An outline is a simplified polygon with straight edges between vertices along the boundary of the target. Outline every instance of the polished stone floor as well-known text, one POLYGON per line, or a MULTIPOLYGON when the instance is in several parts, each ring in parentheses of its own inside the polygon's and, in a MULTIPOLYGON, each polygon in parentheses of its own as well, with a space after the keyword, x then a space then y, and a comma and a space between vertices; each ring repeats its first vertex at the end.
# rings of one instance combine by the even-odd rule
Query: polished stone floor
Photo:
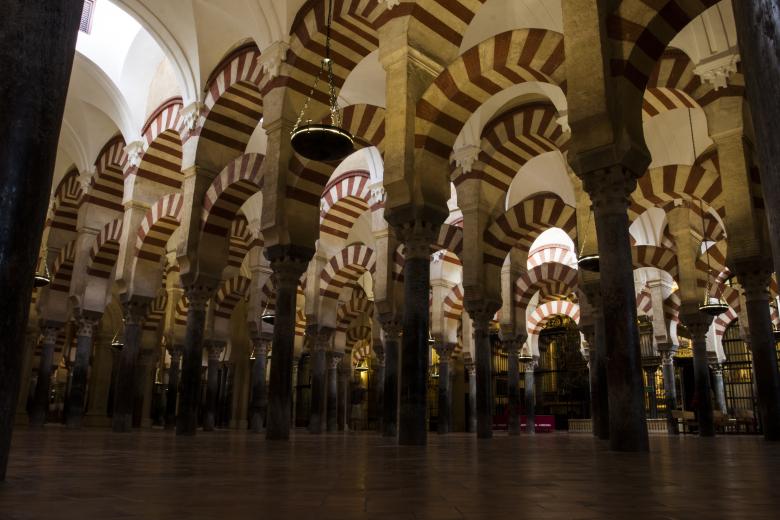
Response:
POLYGON ((768 444, 756 436, 726 436, 714 438, 651 436, 651 454, 613 454, 589 435, 562 433, 513 438, 500 434, 490 441, 478 441, 467 434, 431 435, 428 448, 400 448, 371 433, 316 436, 298 430, 290 443, 266 442, 263 437, 241 432, 200 433, 194 438, 180 438, 159 430, 116 435, 104 430, 71 431, 51 426, 45 431, 16 430, 7 481, 0 484, 0 519, 76 519, 85 520, 178 519, 400 519, 424 518, 445 519, 477 518, 552 519, 780 519, 780 445, 768 444))

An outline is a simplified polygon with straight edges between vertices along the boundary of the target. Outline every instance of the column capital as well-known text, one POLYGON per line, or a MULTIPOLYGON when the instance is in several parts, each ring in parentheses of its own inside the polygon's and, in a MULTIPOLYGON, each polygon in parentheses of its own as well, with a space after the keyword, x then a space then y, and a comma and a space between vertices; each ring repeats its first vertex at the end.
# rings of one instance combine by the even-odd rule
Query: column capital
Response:
POLYGON ((456 345, 452 343, 446 343, 442 341, 436 341, 433 347, 439 357, 440 362, 449 361, 453 354, 455 349, 456 345))
POLYGON ((737 277, 746 301, 767 301, 769 298, 769 285, 771 277, 771 271, 756 263, 751 265, 747 264, 741 265, 739 271, 734 271, 737 277))
POLYGON ((473 363, 469 363, 464 366, 464 368, 469 375, 470 378, 475 376, 476 372, 476 365, 473 363))
POLYGON ((615 213, 625 213, 629 202, 629 198, 637 186, 637 180, 633 172, 618 164, 613 166, 586 173, 582 177, 584 189, 590 196, 594 213, 610 214, 615 213))
POLYGON ((101 316, 100 314, 82 312, 77 318, 77 336, 92 337, 94 333, 101 316))
POLYGON ((382 327, 386 339, 391 339, 391 340, 400 338, 403 329, 400 321, 393 314, 381 314, 379 317, 379 321, 382 327))
POLYGON ((207 344, 208 360, 211 361, 218 361, 222 354, 225 349, 225 344, 221 342, 211 341, 207 344))
POLYGON ((314 350, 327 350, 330 344, 331 339, 333 335, 334 329, 329 327, 319 327, 314 338, 314 350))
POLYGON ((680 315, 680 320, 686 327, 691 334, 693 342, 705 340, 711 324, 713 320, 713 317, 701 312, 694 312, 680 315))
POLYGON ((287 53, 290 47, 289 42, 284 40, 279 40, 272 43, 264 49, 261 54, 257 59, 258 64, 266 75, 271 79, 276 78, 279 74, 282 62, 286 62, 287 53))
POLYGON ((491 319, 500 308, 500 303, 483 300, 476 301, 465 301, 465 307, 472 320, 475 332, 480 331, 486 333, 491 319))
POLYGON ((166 349, 170 356, 173 364, 177 362, 181 359, 183 352, 183 346, 179 344, 174 344, 174 345, 166 347, 166 349))
POLYGON ((293 288, 297 287, 301 277, 305 271, 314 253, 313 249, 305 248, 292 245, 275 245, 266 249, 265 253, 271 265, 272 273, 272 278, 278 291, 283 288, 293 288))
POLYGON ((410 220, 394 226, 394 230, 400 242, 404 244, 405 248, 404 255, 405 259, 429 259, 431 254, 431 245, 436 241, 441 223, 432 223, 419 220, 410 220))
POLYGON ((343 357, 343 353, 337 352, 331 352, 329 359, 329 368, 334 370, 338 369, 343 357))
POLYGON ((185 285, 184 291, 188 301, 188 309, 199 311, 205 311, 209 300, 214 296, 216 290, 214 285, 210 283, 196 283, 185 285))
POLYGON ((151 301, 151 298, 138 296, 134 296, 130 298, 122 301, 123 318, 125 325, 140 325, 146 317, 148 310, 148 306, 151 301))
POLYGON ((43 344, 55 345, 57 341, 57 337, 62 329, 63 325, 62 323, 50 321, 45 321, 41 323, 41 333, 43 337, 43 344))

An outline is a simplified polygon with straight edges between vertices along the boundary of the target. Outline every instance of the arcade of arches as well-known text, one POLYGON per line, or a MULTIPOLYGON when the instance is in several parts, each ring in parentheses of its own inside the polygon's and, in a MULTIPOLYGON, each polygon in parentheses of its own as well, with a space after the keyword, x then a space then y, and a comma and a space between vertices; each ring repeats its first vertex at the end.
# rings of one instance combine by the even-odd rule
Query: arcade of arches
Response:
POLYGON ((308 118, 327 120, 327 84, 312 89, 324 48, 328 0, 97 0, 60 2, 58 8, 36 0, 3 7, 2 26, 19 22, 28 32, 20 46, 15 31, 1 31, 3 86, 2 122, 14 125, 0 147, 3 171, 0 248, 5 303, 0 351, 0 476, 5 474, 13 423, 22 442, 31 435, 53 435, 57 422, 90 436, 175 435, 177 445, 235 429, 270 452, 311 435, 357 435, 402 446, 440 444, 443 438, 504 438, 551 430, 613 451, 648 452, 654 433, 689 442, 742 442, 751 433, 759 453, 780 438, 780 317, 775 266, 780 264, 780 140, 772 123, 779 117, 778 12, 772 1, 642 0, 335 0, 331 33, 335 75, 344 127, 355 137, 355 151, 340 163, 311 162, 292 151, 289 135, 311 89, 308 118), (698 310, 704 299, 725 301, 728 310, 714 318, 698 310), (600 273, 579 268, 578 258, 599 254, 600 273), (33 272, 48 274, 50 285, 32 289, 33 272))

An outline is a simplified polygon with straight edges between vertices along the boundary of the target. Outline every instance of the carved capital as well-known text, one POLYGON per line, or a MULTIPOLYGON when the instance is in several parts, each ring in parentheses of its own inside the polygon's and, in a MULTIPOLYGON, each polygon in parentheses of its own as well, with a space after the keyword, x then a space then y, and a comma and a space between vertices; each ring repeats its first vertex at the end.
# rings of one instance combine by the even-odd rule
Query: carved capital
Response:
POLYGON ((695 312, 688 314, 680 315, 680 319, 691 334, 693 342, 706 341, 706 335, 713 320, 713 317, 700 312, 695 312))
POLYGON ((746 301, 768 301, 770 296, 769 291, 769 286, 771 275, 769 271, 763 269, 759 266, 755 266, 752 270, 744 267, 737 274, 738 280, 743 292, 746 301))
POLYGON ((317 329, 317 331, 314 340, 314 350, 326 350, 330 345, 331 339, 333 335, 334 329, 327 327, 321 327, 317 329))
POLYGON ((171 364, 177 364, 180 362, 183 352, 183 345, 173 345, 166 348, 166 349, 169 354, 171 358, 171 364))
POLYGON ((95 331, 95 329, 100 319, 100 315, 96 316, 89 314, 83 314, 77 318, 77 336, 92 337, 95 331))
POLYGON ((188 299, 188 310, 199 311, 205 311, 209 300, 211 299, 215 292, 215 289, 209 284, 195 283, 184 287, 185 294, 188 299))
POLYGON ((42 340, 44 345, 55 345, 57 341, 57 338, 61 330, 61 326, 52 324, 47 324, 42 326, 41 335, 42 333, 43 338, 42 340))
POLYGON ((467 311, 472 320, 475 333, 480 333, 487 334, 490 322, 494 315, 500 308, 500 303, 483 300, 477 301, 466 301, 465 306, 467 311))
POLYGON ((479 146, 471 145, 466 145, 454 150, 451 156, 451 160, 454 161, 457 167, 461 168, 463 173, 471 173, 474 164, 477 160, 481 150, 479 146))
POLYGON ((225 349, 225 345, 220 342, 215 342, 213 341, 208 344, 207 348, 208 356, 209 361, 218 361, 222 355, 225 349))
POLYGON ((276 245, 266 249, 265 253, 271 265, 272 273, 272 279, 278 291, 284 289, 295 289, 299 283, 300 279, 313 255, 313 250, 286 245, 276 245))
POLYGON ((144 142, 139 140, 140 141, 134 141, 130 143, 125 146, 124 150, 127 156, 127 162, 130 167, 139 167, 144 153, 144 142))
POLYGON ((194 131, 200 124, 200 120, 204 105, 202 102, 197 101, 188 105, 181 110, 182 124, 182 133, 194 131))
POLYGON ((378 0, 379 5, 380 4, 384 4, 386 6, 387 10, 390 10, 401 3, 401 0, 378 0))
POLYGON ((379 321, 382 327, 384 334, 386 340, 398 340, 402 333, 403 328, 401 323, 395 316, 387 314, 383 314, 379 316, 379 321))
POLYGON ((123 317, 125 325, 141 325, 147 315, 150 298, 141 297, 134 297, 122 302, 123 317))
POLYGON ((343 355, 344 354, 335 352, 330 355, 329 360, 329 369, 334 370, 338 369, 343 357, 343 355))
POLYGON ((629 203, 629 198, 635 189, 637 182, 633 173, 621 165, 614 166, 587 173, 582 176, 584 189, 590 196, 594 213, 601 214, 625 213, 629 203))
POLYGON ((737 65, 740 61, 740 56, 736 47, 734 47, 723 52, 704 60, 698 64, 693 72, 700 77, 702 81, 711 84, 716 91, 720 89, 728 87, 731 78, 737 71, 737 65))
POLYGON ((405 246, 404 253, 405 259, 429 259, 431 254, 431 246, 436 240, 440 226, 440 224, 435 224, 419 221, 412 221, 395 228, 396 235, 405 246))
POLYGON ((449 362, 454 352, 456 345, 451 343, 445 343, 440 341, 436 341, 433 347, 439 357, 439 362, 449 362))

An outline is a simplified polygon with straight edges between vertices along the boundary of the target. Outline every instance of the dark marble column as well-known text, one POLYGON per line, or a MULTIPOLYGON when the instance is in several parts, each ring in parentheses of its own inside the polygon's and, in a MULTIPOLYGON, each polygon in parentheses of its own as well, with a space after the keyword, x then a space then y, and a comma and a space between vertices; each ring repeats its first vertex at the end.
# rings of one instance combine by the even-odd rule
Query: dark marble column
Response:
POLYGON ((70 428, 81 428, 86 398, 87 382, 93 339, 94 330, 101 316, 84 313, 78 320, 76 356, 74 360, 68 406, 67 405, 68 414, 66 418, 66 425, 70 428))
POLYGON ((524 381, 525 393, 524 397, 526 421, 526 433, 531 434, 535 434, 535 406, 536 402, 535 385, 535 369, 538 363, 538 359, 534 357, 535 358, 524 362, 524 381))
POLYGON ((327 432, 333 432, 338 431, 338 369, 342 359, 343 354, 334 352, 329 354, 328 365, 327 388, 327 432))
POLYGON ((508 355, 508 404, 509 408, 508 421, 508 432, 510 436, 519 435, 521 430, 521 424, 520 417, 521 407, 519 390, 520 376, 519 352, 521 344, 525 342, 525 335, 519 335, 514 338, 509 338, 503 341, 503 345, 508 355))
POLYGON ((45 424, 49 406, 51 381, 51 375, 53 367, 53 361, 57 338, 62 328, 62 323, 47 322, 42 325, 42 330, 43 338, 40 355, 38 373, 29 420, 30 427, 41 427, 45 424))
POLYGON ((171 358, 168 376, 168 383, 166 397, 166 406, 165 429, 174 429, 176 424, 176 417, 178 397, 179 376, 180 372, 180 365, 182 357, 183 349, 182 345, 175 345, 167 348, 171 358))
POLYGON ((311 389, 311 405, 308 431, 313 434, 321 434, 327 425, 327 351, 330 345, 333 332, 331 328, 323 327, 318 329, 313 345, 311 356, 312 364, 311 389))
POLYGON ((208 360, 207 375, 206 402, 206 408, 204 416, 203 427, 203 431, 213 431, 215 428, 215 423, 217 407, 218 385, 219 379, 220 361, 225 345, 213 342, 208 342, 207 349, 208 360))
POLYGON ((470 363, 465 366, 465 370, 468 376, 468 386, 469 390, 468 397, 468 415, 467 432, 472 433, 477 432, 477 385, 476 364, 470 363))
POLYGON ((497 304, 493 306, 480 301, 477 305, 467 302, 467 308, 473 324, 476 374, 476 400, 477 422, 477 437, 481 439, 487 439, 492 437, 493 414, 492 363, 493 359, 489 337, 489 323, 498 308, 497 304))
POLYGON ((404 236, 405 256, 403 272, 404 278, 403 332, 402 341, 400 383, 400 405, 398 429, 400 445, 425 445, 427 441, 427 388, 429 364, 429 309, 430 287, 430 245, 436 236, 433 230, 421 225, 421 229, 407 229, 398 236, 404 236))
POLYGON ((750 343, 757 395, 763 433, 766 440, 776 441, 780 440, 780 375, 778 371, 775 342, 773 337, 769 306, 769 294, 768 290, 769 280, 769 273, 759 268, 749 269, 745 266, 738 269, 734 269, 744 293, 750 334, 750 343))
POLYGON ((383 330, 384 351, 385 359, 384 382, 384 398, 382 418, 382 435, 386 437, 393 437, 397 436, 398 401, 399 342, 401 334, 401 325, 391 316, 381 316, 380 320, 383 330))
MULTIPOLYGON (((293 429, 296 427, 297 413, 298 387, 298 379, 300 358, 293 358, 291 382, 292 383, 291 404, 290 424, 293 429)), ((267 409, 267 385, 266 387, 266 411, 267 409)), ((263 416, 266 418, 267 412, 263 412, 263 416)))
POLYGON ((273 273, 272 278, 276 291, 276 312, 273 335, 273 344, 268 391, 269 399, 266 428, 266 438, 270 440, 285 440, 289 439, 292 398, 292 366, 294 358, 294 349, 296 310, 296 292, 299 281, 314 251, 309 250, 296 250, 291 246, 272 246, 266 249, 266 255, 271 263, 273 273))
POLYGON ((649 418, 654 419, 658 418, 657 399, 656 375, 658 368, 657 366, 645 366, 643 368, 645 372, 647 381, 647 388, 649 408, 649 418))
POLYGON ((183 354, 179 403, 176 430, 176 435, 195 435, 198 423, 198 407, 200 402, 201 390, 200 391, 203 356, 203 345, 207 303, 214 293, 214 287, 209 284, 194 283, 185 285, 185 294, 188 300, 187 321, 183 354))
POLYGON ((136 392, 136 374, 142 330, 142 323, 146 315, 150 298, 133 297, 122 303, 124 324, 124 346, 120 352, 114 396, 114 406, 112 418, 112 428, 114 432, 128 432, 132 429, 134 405, 136 392))
POLYGON ((352 373, 351 350, 347 350, 339 366, 338 373, 338 431, 344 431, 348 430, 348 411, 350 404, 350 382, 352 373))
POLYGON ((780 160, 780 141, 777 137, 777 122, 780 118, 780 97, 777 92, 777 87, 780 83, 780 55, 777 51, 780 38, 780 13, 776 0, 732 1, 738 39, 742 69, 744 73, 747 95, 755 137, 755 143, 760 166, 761 186, 764 198, 775 272, 780 281, 780 160))
POLYGON ((674 361, 673 357, 677 350, 677 346, 673 345, 669 345, 663 347, 659 346, 659 352, 661 356, 666 411, 667 425, 667 432, 674 435, 679 434, 679 428, 677 419, 672 416, 672 411, 677 410, 677 400, 674 361))
POLYGON ((600 262, 601 309, 604 317, 604 336, 609 415, 609 446, 612 451, 647 451, 649 447, 644 404, 643 385, 631 248, 627 210, 630 196, 636 186, 634 174, 620 164, 590 172, 582 176, 585 188, 591 198, 597 233, 600 262))
POLYGON ((150 426, 150 418, 148 413, 150 409, 145 409, 145 401, 151 398, 151 392, 148 392, 150 381, 153 376, 152 370, 156 361, 157 353, 155 350, 147 349, 141 349, 137 361, 133 411, 133 428, 150 426))
POLYGON ((373 348, 376 359, 374 374, 374 379, 375 407, 378 420, 377 423, 377 431, 381 434, 383 430, 382 425, 384 399, 385 375, 385 367, 384 348, 381 342, 374 342, 374 346, 373 348))
POLYGON ((711 372, 713 377, 713 389, 715 397, 715 402, 717 410, 723 415, 727 415, 727 407, 722 366, 716 362, 710 365, 711 372))
POLYGON ((602 440, 609 440, 609 401, 606 366, 606 344, 604 340, 604 318, 601 306, 601 287, 597 280, 593 280, 588 283, 583 283, 582 287, 587 296, 590 309, 589 324, 582 329, 589 344, 589 377, 591 400, 592 432, 594 436, 602 440))
POLYGON ((0 392, 0 481, 5 479, 21 372, 25 330, 28 320, 33 278, 51 191, 52 177, 83 0, 67 0, 55 2, 43 0, 3 2, 0 30, 0 68, 5 73, 0 92, 5 102, 0 105, 0 120, 5 126, 0 154, 0 198, 3 202, 0 214, 0 257, 3 267, 0 271, 0 284, 5 296, 0 314, 0 392))
MULTIPOLYGON (((263 333, 252 336, 254 362, 252 366, 251 385, 251 395, 250 430, 254 433, 260 433, 264 431, 264 426, 268 402, 266 382, 267 362, 267 351, 270 341, 270 337, 263 337, 263 333)), ((297 367, 293 366, 294 372, 297 367)))
POLYGON ((450 382, 450 375, 451 359, 454 348, 454 345, 437 342, 434 346, 439 357, 438 368, 438 409, 437 434, 445 434, 450 432, 450 428, 452 413, 452 388, 450 382))
MULTIPOLYGON (((694 398, 696 411, 696 415, 700 437, 710 437, 715 435, 714 426, 710 379, 707 350, 707 333, 713 318, 701 312, 681 314, 680 319, 688 329, 692 337, 695 390, 694 398)), ((767 317, 769 315, 767 306, 767 317)))

